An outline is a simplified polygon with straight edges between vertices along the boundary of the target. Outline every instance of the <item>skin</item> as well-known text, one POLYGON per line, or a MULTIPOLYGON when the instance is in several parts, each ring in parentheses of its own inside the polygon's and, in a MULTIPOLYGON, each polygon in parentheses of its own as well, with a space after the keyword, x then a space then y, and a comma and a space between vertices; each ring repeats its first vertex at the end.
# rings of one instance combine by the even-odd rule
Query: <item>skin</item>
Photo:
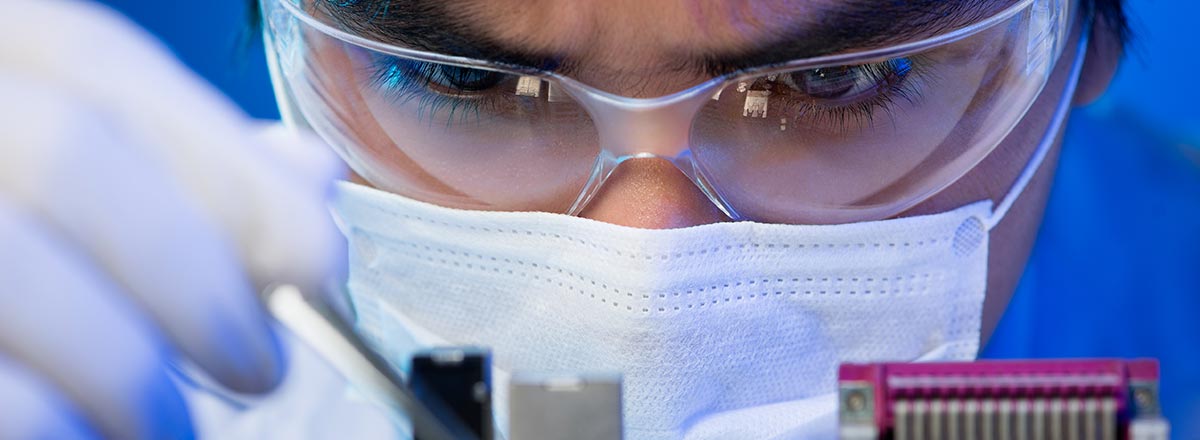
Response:
MULTIPOLYGON (((569 54, 569 58, 588 61, 577 78, 602 89, 629 96, 658 96, 680 90, 706 78, 677 71, 679 54, 736 51, 780 33, 787 27, 813 20, 814 11, 837 7, 838 0, 776 0, 751 2, 746 0, 459 0, 449 9, 462 12, 464 21, 502 44, 537 51, 569 54), (623 79, 648 76, 669 77, 675 81, 656 81, 653 86, 623 89, 623 79)), ((620 225, 645 228, 677 228, 729 220, 675 167, 659 159, 630 160, 617 169, 581 216, 620 225)), ((983 199, 1002 200, 1048 128, 1053 109, 1062 98, 1079 31, 1077 26, 1047 86, 1019 125, 986 159, 951 186, 897 216, 901 217, 943 212, 983 199)), ((1005 218, 991 232, 987 294, 984 306, 982 342, 986 342, 1007 305, 1024 268, 1040 224, 1057 161, 1060 138, 1042 166, 1005 218)), ((1096 24, 1074 104, 1084 104, 1098 97, 1112 80, 1122 48, 1102 22, 1096 24)))

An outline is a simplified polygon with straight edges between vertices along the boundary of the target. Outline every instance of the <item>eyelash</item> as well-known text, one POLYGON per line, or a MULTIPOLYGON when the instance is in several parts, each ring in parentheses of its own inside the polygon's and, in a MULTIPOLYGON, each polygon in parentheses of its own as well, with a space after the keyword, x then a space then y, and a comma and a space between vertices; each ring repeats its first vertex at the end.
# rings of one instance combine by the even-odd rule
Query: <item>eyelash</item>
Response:
POLYGON ((786 100, 784 114, 804 116, 811 123, 818 126, 826 122, 834 124, 833 128, 839 133, 847 132, 850 127, 858 127, 871 126, 878 112, 882 112, 891 117, 896 104, 902 101, 910 105, 916 105, 918 100, 922 98, 922 90, 928 88, 928 84, 934 76, 930 67, 934 64, 923 55, 904 57, 878 63, 857 66, 867 71, 866 80, 878 84, 878 89, 866 100, 847 103, 822 103, 815 100, 786 100))
MULTIPOLYGON (((478 99, 465 95, 453 97, 433 90, 437 85, 431 81, 436 64, 426 62, 407 60, 395 57, 372 54, 372 59, 365 69, 370 81, 370 87, 384 91, 389 98, 400 104, 406 104, 417 99, 418 117, 424 118, 426 113, 436 116, 438 111, 448 110, 446 121, 448 127, 453 123, 455 114, 461 110, 466 110, 460 116, 465 123, 468 116, 473 115, 477 120, 480 116, 481 108, 477 103, 478 99)), ((437 119, 430 116, 429 121, 437 119)))
MULTIPOLYGON (((417 116, 431 121, 444 118, 448 129, 456 122, 464 123, 481 121, 485 114, 494 115, 520 108, 512 93, 487 93, 489 89, 477 91, 451 90, 431 80, 437 74, 438 64, 375 54, 367 68, 371 86, 384 91, 390 98, 403 105, 417 99, 417 116)), ((788 99, 774 105, 781 105, 783 113, 816 125, 831 124, 831 128, 838 133, 847 132, 853 127, 871 126, 880 111, 891 117, 896 104, 901 101, 912 105, 923 96, 921 90, 932 76, 929 60, 921 56, 914 56, 855 67, 865 71, 866 80, 880 85, 866 100, 843 103, 820 102, 816 99, 788 99)), ((510 83, 514 75, 500 74, 504 77, 491 88, 510 83)))

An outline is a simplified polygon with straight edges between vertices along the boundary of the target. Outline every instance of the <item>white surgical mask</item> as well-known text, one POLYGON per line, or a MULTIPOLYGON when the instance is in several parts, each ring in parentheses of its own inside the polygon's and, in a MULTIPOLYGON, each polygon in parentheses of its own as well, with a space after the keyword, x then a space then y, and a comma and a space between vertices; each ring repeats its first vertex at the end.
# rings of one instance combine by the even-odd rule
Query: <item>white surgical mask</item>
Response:
POLYGON ((989 230, 1002 218, 1044 159, 1066 115, 1083 56, 1079 53, 1064 97, 1046 136, 1009 194, 994 211, 988 200, 940 214, 843 225, 779 225, 744 222, 710 224, 674 230, 641 230, 558 214, 467 211, 439 207, 349 183, 341 184, 333 209, 351 243, 349 291, 357 313, 358 331, 401 370, 414 351, 434 345, 471 345, 491 347, 494 358, 494 412, 499 433, 508 432, 506 379, 514 371, 545 372, 615 371, 623 374, 625 435, 631 439, 829 438, 834 436, 836 369, 842 362, 972 360, 978 351, 982 302, 986 288, 989 230))

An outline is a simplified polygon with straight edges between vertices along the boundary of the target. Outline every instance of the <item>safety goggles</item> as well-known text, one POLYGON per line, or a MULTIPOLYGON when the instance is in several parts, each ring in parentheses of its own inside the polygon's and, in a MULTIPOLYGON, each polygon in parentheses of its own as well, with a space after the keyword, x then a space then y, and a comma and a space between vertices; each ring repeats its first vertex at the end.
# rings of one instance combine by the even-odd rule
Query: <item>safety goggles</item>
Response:
POLYGON ((413 199, 456 208, 579 214, 623 161, 664 158, 675 166, 731 219, 781 223, 846 223, 891 217, 939 192, 975 166, 1009 134, 1039 95, 1067 39, 1070 0, 1018 0, 986 18, 899 45, 791 61, 721 75, 669 95, 652 98, 624 97, 557 72, 399 47, 365 37, 328 12, 352 3, 323 0, 264 0, 272 70, 288 118, 301 117, 337 150, 353 169, 372 185, 413 199))

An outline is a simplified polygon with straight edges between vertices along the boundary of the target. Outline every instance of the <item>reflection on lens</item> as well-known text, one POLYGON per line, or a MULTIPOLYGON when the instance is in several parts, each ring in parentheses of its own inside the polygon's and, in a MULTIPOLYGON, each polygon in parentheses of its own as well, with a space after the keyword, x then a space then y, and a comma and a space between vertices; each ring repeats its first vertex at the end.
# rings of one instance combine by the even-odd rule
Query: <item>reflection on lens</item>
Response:
MULTIPOLYGON (((534 76, 520 76, 482 69, 428 62, 372 53, 363 76, 371 80, 362 86, 378 96, 391 98, 397 106, 414 104, 415 116, 431 124, 442 123, 447 128, 458 129, 460 124, 488 124, 496 117, 517 123, 540 118, 550 110, 549 100, 539 99, 546 82, 534 76)), ((569 104, 554 107, 567 107, 567 113, 582 111, 568 99, 569 104)), ((587 117, 576 112, 576 117, 587 117)))
POLYGON ((291 75, 294 95, 307 120, 335 146, 355 171, 375 186, 420 200, 451 207, 494 210, 566 212, 578 198, 600 155, 596 130, 587 111, 553 81, 471 66, 426 61, 387 54, 336 39, 313 28, 302 32, 305 40, 304 69, 291 75))
MULTIPOLYGON (((380 188, 439 205, 476 209, 569 212, 595 171, 598 177, 625 158, 663 154, 691 161, 688 174, 728 209, 746 219, 783 223, 837 223, 885 218, 896 214, 952 183, 985 157, 1014 128, 1045 83, 1063 33, 1059 8, 1027 7, 969 35, 883 58, 843 55, 844 64, 802 61, 721 79, 657 101, 605 96, 601 89, 548 75, 527 75, 488 64, 424 54, 362 41, 352 21, 293 20, 299 31, 273 40, 289 91, 308 122, 330 142, 362 177, 380 188), (600 116, 606 131, 603 150, 594 117, 600 116), (695 110, 689 133, 674 128, 685 123, 695 110), (725 81, 719 90, 708 84, 725 81)), ((299 0, 302 10, 331 8, 330 3, 299 0)), ((653 83, 671 78, 644 78, 653 83)))
MULTIPOLYGON (((726 203, 747 219, 787 223, 835 223, 883 218, 895 214, 954 181, 990 152, 1016 124, 1048 75, 1048 66, 1033 62, 1045 54, 1028 53, 1028 27, 999 25, 963 39, 905 56, 862 64, 777 71, 732 81, 710 99, 693 121, 691 139, 693 156, 726 203)), ((1015 23, 1029 20, 1030 10, 1011 18, 1015 23)))

